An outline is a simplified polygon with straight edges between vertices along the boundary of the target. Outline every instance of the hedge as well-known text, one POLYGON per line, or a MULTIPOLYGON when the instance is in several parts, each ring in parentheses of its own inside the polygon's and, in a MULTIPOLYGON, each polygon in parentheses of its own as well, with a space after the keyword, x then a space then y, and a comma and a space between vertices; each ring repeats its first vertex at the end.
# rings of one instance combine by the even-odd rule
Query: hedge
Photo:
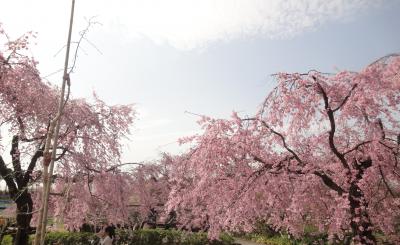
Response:
MULTIPOLYGON (((122 245, 230 245, 234 244, 234 239, 226 234, 221 234, 220 240, 209 241, 206 233, 191 233, 175 230, 147 229, 142 230, 132 231, 117 230, 117 244, 122 245)), ((45 245, 61 244, 64 245, 83 245, 98 244, 99 240, 94 233, 80 232, 51 232, 46 235, 45 245)), ((6 235, 1 243, 3 245, 12 245, 12 236, 6 235)), ((33 236, 31 236, 29 241, 33 241, 33 236)))
POLYGON ((150 244, 155 245, 214 245, 227 245, 234 244, 234 239, 226 234, 221 234, 220 240, 209 241, 206 233, 191 233, 174 230, 148 229, 136 231, 117 231, 118 244, 137 245, 146 245, 150 244))
MULTIPOLYGON (((97 238, 95 234, 91 233, 83 232, 51 232, 46 235, 45 244, 46 245, 52 245, 56 244, 65 245, 83 245, 98 244, 99 239, 97 238)), ((12 245, 12 239, 11 235, 6 235, 1 243, 1 245, 12 245)), ((29 236, 29 243, 32 244, 34 239, 34 235, 29 236)))

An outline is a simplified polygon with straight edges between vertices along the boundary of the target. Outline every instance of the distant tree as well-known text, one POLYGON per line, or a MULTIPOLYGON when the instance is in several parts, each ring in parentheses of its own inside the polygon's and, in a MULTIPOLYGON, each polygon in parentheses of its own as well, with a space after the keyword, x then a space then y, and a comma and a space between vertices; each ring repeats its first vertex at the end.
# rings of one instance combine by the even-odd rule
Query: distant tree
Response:
POLYGON ((240 118, 235 112, 231 120, 213 119, 204 116, 200 122, 204 130, 203 134, 182 140, 184 144, 191 142, 192 146, 188 152, 173 159, 170 177, 172 188, 168 206, 178 211, 178 219, 194 222, 193 216, 204 220, 209 215, 210 235, 215 236, 222 230, 251 231, 258 219, 265 220, 277 230, 284 230, 296 236, 301 236, 306 225, 312 225, 329 234, 331 240, 341 240, 348 244, 353 241, 357 244, 376 244, 375 232, 381 232, 393 242, 399 242, 399 231, 395 229, 400 215, 400 168, 399 164, 400 124, 400 56, 392 55, 378 60, 359 72, 344 71, 337 74, 326 74, 314 71, 303 74, 292 74, 280 73, 276 75, 277 85, 267 96, 258 113, 252 118, 240 118))
MULTIPOLYGON (((56 179, 54 187, 50 193, 50 211, 56 222, 63 225, 67 230, 79 230, 84 224, 99 227, 103 223, 124 224, 128 223, 129 211, 128 207, 131 195, 132 178, 129 174, 125 173, 118 169, 100 172, 94 171, 82 171, 74 175, 65 175, 56 179)), ((35 200, 40 200, 40 193, 37 194, 35 200)))
MULTIPOLYGON (((10 40, 0 25, 0 40, 4 41, 0 51, 0 122, 1 130, 11 137, 11 145, 7 144, 5 137, 1 138, 0 147, 3 151, 10 146, 10 163, 0 155, 0 173, 7 185, 10 196, 17 205, 16 215, 18 230, 13 244, 27 244, 29 226, 34 212, 32 199, 29 187, 41 177, 41 172, 35 170, 39 159, 43 156, 44 142, 47 134, 49 123, 56 113, 58 89, 42 80, 36 66, 37 62, 33 58, 23 55, 24 51, 28 49, 30 34, 24 35, 16 40, 10 40)), ((109 106, 95 96, 93 104, 83 99, 70 99, 66 105, 60 128, 59 143, 56 156, 57 165, 56 175, 65 176, 74 176, 94 170, 100 172, 106 171, 119 163, 121 151, 121 139, 128 134, 134 113, 131 106, 109 106)))
POLYGON ((132 173, 132 184, 130 189, 132 201, 136 215, 136 221, 141 223, 146 222, 150 224, 155 225, 160 218, 166 219, 168 215, 165 211, 165 204, 167 201, 170 190, 169 175, 169 156, 165 153, 159 161, 150 163, 142 164, 135 168, 132 173))

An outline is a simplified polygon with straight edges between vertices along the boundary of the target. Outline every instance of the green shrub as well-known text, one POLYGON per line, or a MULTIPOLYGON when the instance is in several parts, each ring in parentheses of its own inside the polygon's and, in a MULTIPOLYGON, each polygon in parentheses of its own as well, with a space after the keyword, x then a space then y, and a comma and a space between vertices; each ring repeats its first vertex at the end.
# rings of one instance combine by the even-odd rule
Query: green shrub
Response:
POLYGON ((267 236, 259 234, 249 234, 244 237, 247 239, 249 239, 255 242, 268 245, 291 245, 296 244, 295 242, 290 239, 289 238, 289 237, 285 235, 281 236, 267 236))
MULTIPOLYGON (((175 230, 148 229, 133 231, 116 230, 117 244, 132 245, 229 245, 234 244, 234 239, 226 233, 222 233, 219 240, 209 241, 206 233, 194 233, 175 230)), ((64 245, 83 245, 98 244, 99 240, 94 233, 80 232, 51 232, 46 234, 45 245, 52 245, 58 243, 64 245)), ((5 236, 1 245, 12 245, 12 237, 9 235, 5 236)), ((30 242, 32 243, 34 235, 30 235, 30 242)))
POLYGON ((1 245, 12 245, 12 236, 10 235, 5 235, 3 238, 2 242, 1 240, 1 245))
POLYGON ((96 236, 96 235, 92 233, 82 232, 51 232, 47 234, 46 233, 45 244, 46 245, 51 245, 59 243, 59 244, 66 245, 80 245, 97 244, 98 240, 99 240, 96 236))
POLYGON ((234 243, 234 239, 227 234, 221 234, 220 240, 209 241, 206 233, 193 233, 174 230, 148 229, 133 231, 117 231, 118 244, 139 245, 149 245, 147 244, 156 245, 207 245, 205 244, 214 245, 229 245, 234 243))

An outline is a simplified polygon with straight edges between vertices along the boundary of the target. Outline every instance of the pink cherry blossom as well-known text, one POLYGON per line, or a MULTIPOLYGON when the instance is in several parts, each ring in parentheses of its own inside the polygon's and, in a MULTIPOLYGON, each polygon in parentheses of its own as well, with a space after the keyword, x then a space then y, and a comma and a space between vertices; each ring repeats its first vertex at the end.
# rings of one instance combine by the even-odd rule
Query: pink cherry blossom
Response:
MULTIPOLYGON (((104 216, 98 217, 116 222, 122 219, 127 213, 125 199, 129 198, 125 190, 129 179, 119 169, 122 145, 121 140, 129 134, 129 129, 135 114, 131 105, 108 105, 100 99, 95 96, 93 104, 84 99, 70 98, 66 104, 61 124, 56 157, 55 184, 50 192, 54 194, 51 198, 50 205, 56 217, 61 217, 67 226, 75 228, 81 224, 86 213, 89 218, 100 213, 104 216)), ((42 176, 38 163, 43 154, 44 142, 47 132, 50 119, 54 117, 56 111, 58 88, 44 81, 36 67, 37 62, 28 56, 24 55, 24 50, 28 48, 31 34, 24 35, 16 40, 11 40, 5 33, 0 24, 0 73, 0 125, 12 138, 11 144, 1 141, 0 146, 3 149, 11 147, 10 157, 11 161, 6 163, 0 155, 0 173, 7 184, 10 196, 16 203, 18 230, 14 244, 27 244, 27 230, 30 225, 32 214, 36 214, 38 205, 37 200, 33 204, 31 192, 35 197, 39 196, 40 187, 35 184, 42 176)))
POLYGON ((170 177, 172 185, 168 203, 168 207, 177 211, 181 223, 202 219, 209 228, 211 236, 215 236, 221 231, 251 231, 256 221, 263 220, 277 230, 284 230, 295 236, 301 236, 306 225, 311 225, 328 234, 331 240, 341 240, 350 234, 355 243, 376 244, 374 231, 382 232, 393 242, 400 242, 400 238, 395 230, 398 220, 400 191, 399 147, 400 133, 400 97, 399 88, 400 56, 387 56, 375 62, 359 72, 344 71, 331 75, 313 71, 303 74, 279 73, 276 77, 277 86, 266 97, 257 114, 251 118, 240 118, 235 112, 231 120, 204 118, 199 122, 205 133, 193 138, 194 145, 186 153, 173 158, 170 177))

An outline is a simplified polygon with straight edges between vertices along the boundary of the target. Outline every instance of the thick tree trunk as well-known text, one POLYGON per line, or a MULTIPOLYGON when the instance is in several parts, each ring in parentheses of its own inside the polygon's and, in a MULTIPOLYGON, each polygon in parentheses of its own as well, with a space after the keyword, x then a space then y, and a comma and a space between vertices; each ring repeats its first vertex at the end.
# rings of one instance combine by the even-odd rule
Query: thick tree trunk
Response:
POLYGON ((26 189, 17 199, 16 201, 17 207, 17 214, 16 218, 17 224, 17 233, 15 237, 14 238, 13 244, 16 245, 28 245, 29 237, 30 226, 30 222, 32 218, 32 212, 33 204, 32 199, 30 193, 28 193, 26 189))
POLYGON ((365 200, 362 190, 358 187, 357 183, 352 183, 349 191, 350 211, 352 219, 350 225, 354 236, 353 240, 355 244, 376 245, 376 239, 373 233, 373 227, 367 210, 368 206, 365 200))

